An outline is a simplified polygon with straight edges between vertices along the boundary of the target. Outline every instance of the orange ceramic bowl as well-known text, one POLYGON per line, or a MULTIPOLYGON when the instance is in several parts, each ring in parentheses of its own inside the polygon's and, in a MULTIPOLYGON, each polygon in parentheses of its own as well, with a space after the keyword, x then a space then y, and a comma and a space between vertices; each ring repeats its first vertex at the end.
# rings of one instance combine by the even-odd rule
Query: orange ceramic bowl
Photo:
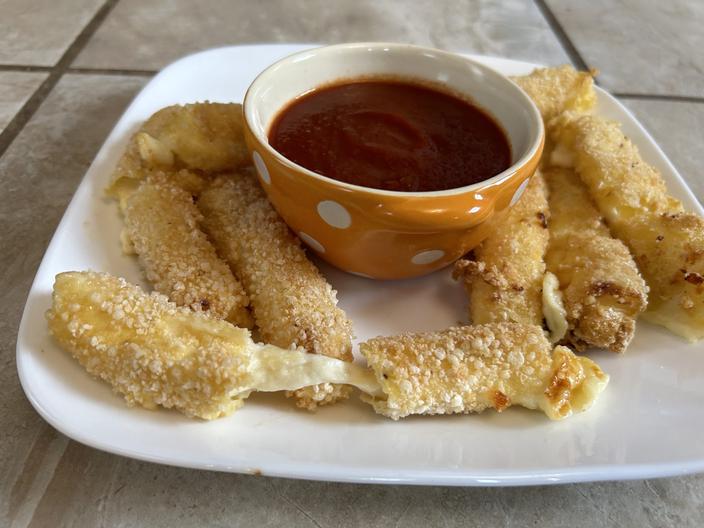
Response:
POLYGON ((244 101, 245 137, 262 185, 275 208, 295 233, 320 257, 344 271, 378 279, 399 279, 423 275, 448 265, 479 244, 487 235, 487 222, 517 201, 539 162, 544 140, 544 130, 539 111, 526 94, 512 82, 488 67, 452 53, 402 44, 378 43, 356 43, 324 47, 294 54, 270 66, 256 78, 247 91, 244 101), (292 162, 271 147, 268 140, 269 127, 279 112, 295 98, 316 88, 337 81, 374 76, 408 79, 465 97, 494 117, 509 138, 513 164, 505 171, 485 181, 455 189, 431 192, 396 192, 363 187, 327 178, 292 162))

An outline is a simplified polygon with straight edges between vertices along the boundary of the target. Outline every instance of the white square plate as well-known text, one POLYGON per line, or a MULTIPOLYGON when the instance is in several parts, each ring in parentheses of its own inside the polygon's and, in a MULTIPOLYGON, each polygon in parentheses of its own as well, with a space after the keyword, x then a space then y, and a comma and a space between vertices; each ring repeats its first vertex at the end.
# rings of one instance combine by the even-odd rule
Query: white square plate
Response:
MULTIPOLYGON (((471 416, 412 417, 395 423, 379 416, 357 399, 311 413, 300 411, 280 394, 254 395, 241 410, 227 418, 209 422, 188 419, 178 413, 128 408, 105 384, 93 379, 49 338, 44 319, 55 275, 61 271, 90 269, 106 271, 143 285, 136 259, 122 255, 118 236, 122 225, 116 203, 105 198, 102 192, 130 134, 153 112, 167 105, 205 100, 227 102, 240 101, 255 75, 275 60, 310 46, 260 45, 216 49, 185 57, 163 70, 139 94, 116 125, 80 185, 51 242, 30 291, 18 335, 17 364, 22 385, 33 406, 54 427, 75 440, 106 451, 149 461, 195 468, 336 481, 465 485, 513 485, 655 477, 704 471, 704 356, 701 344, 691 346, 663 330, 640 322, 634 341, 624 357, 601 351, 591 354, 612 377, 608 388, 591 412, 553 423, 540 413, 512 408, 501 414, 492 412, 471 416)), ((371 281, 320 266, 339 293, 340 303, 354 322, 358 340, 405 331, 438 330, 466 320, 466 301, 462 288, 451 280, 448 269, 420 279, 390 282, 371 281)), ((704 213, 700 205, 655 142, 627 110, 606 92, 598 89, 598 113, 620 120, 646 160, 660 169, 672 192, 692 211, 704 213)), ((503 59, 473 57, 505 74, 527 74, 536 65, 503 59)))

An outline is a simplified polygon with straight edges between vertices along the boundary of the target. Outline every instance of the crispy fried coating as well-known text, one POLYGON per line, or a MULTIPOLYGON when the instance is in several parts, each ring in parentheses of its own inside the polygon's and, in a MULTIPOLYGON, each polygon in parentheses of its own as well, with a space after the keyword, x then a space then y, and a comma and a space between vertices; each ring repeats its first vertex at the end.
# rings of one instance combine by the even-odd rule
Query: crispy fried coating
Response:
POLYGON ((164 108, 153 114, 131 138, 114 171, 107 193, 121 200, 134 190, 140 181, 157 172, 170 178, 181 187, 196 195, 203 189, 211 173, 237 169, 248 165, 249 159, 244 142, 241 104, 203 103, 176 105, 164 108))
MULTIPOLYGON (((241 280, 250 298, 255 321, 263 340, 281 347, 300 346, 310 352, 351 361, 351 324, 342 310, 337 307, 336 293, 314 265, 307 258, 299 242, 270 204, 251 170, 238 174, 220 178, 201 194, 198 205, 204 216, 203 226, 220 253, 241 280)), ((310 408, 335 401, 348 395, 347 387, 335 387, 329 385, 306 388, 295 393, 298 406, 310 408)))
POLYGON ((532 178, 523 195, 504 217, 497 220, 488 237, 474 251, 475 260, 460 260, 455 264, 454 277, 462 279, 469 298, 469 317, 473 325, 496 322, 512 322, 526 324, 542 325, 543 318, 541 293, 545 266, 544 257, 548 242, 547 221, 549 217, 545 184, 541 174, 537 172, 532 178))
POLYGON ((242 286, 224 261, 219 258, 213 246, 198 226, 202 218, 190 194, 168 180, 147 179, 125 200, 124 215, 126 236, 138 257, 147 278, 157 291, 166 295, 178 305, 190 307, 194 311, 206 312, 214 317, 228 320, 238 326, 252 327, 252 320, 247 308, 249 301, 242 286))
POLYGON ((124 212, 128 200, 144 180, 148 179, 167 183, 180 188, 195 198, 199 195, 206 186, 209 180, 208 176, 200 174, 184 169, 169 171, 165 171, 153 169, 140 169, 131 172, 136 177, 119 177, 113 181, 106 191, 108 195, 118 200, 120 210, 124 212))
POLYGON ((165 156, 158 143, 166 147, 185 168, 210 172, 230 171, 246 166, 250 161, 243 137, 243 117, 241 104, 201 103, 169 106, 158 111, 149 118, 142 127, 142 131, 150 136, 151 141, 141 146, 143 152, 152 151, 159 153, 161 157, 165 156))
POLYGON ((359 345, 361 352, 374 372, 385 396, 364 398, 380 413, 395 420, 413 414, 443 414, 481 412, 489 407, 501 411, 513 404, 541 410, 552 419, 562 419, 590 408, 607 383, 609 377, 590 359, 574 355, 568 348, 560 346, 553 349, 539 326, 510 323, 491 324, 450 328, 444 331, 375 338, 359 345))
POLYGON ((106 190, 108 195, 118 199, 122 203, 144 179, 158 175, 162 178, 169 179, 194 195, 199 194, 209 178, 206 174, 196 172, 177 166, 176 159, 167 147, 144 132, 140 131, 131 137, 113 172, 111 181, 106 190))
POLYGON ((649 321, 662 326, 692 342, 704 338, 704 219, 696 214, 677 212, 645 215, 622 226, 617 232, 628 244, 639 267, 650 287, 648 309, 642 316, 649 321))
POLYGON ((680 202, 668 194, 664 181, 658 171, 643 160, 637 148, 623 133, 617 123, 595 116, 576 116, 565 114, 554 120, 551 126, 553 138, 559 143, 560 151, 557 162, 573 164, 613 233, 626 243, 650 289, 647 308, 644 317, 692 341, 704 338, 704 221, 700 216, 684 212, 680 202))
POLYGON ((176 409, 189 416, 211 419, 230 414, 242 405, 248 385, 247 367, 251 351, 248 331, 177 306, 158 293, 147 294, 125 281, 103 273, 85 272, 70 272, 57 275, 54 287, 53 304, 47 315, 50 333, 93 375, 111 384, 114 391, 122 395, 130 406, 137 405, 150 409, 160 406, 176 409))
POLYGON ((546 259, 547 269, 556 275, 560 283, 569 327, 567 341, 579 349, 594 346, 618 352, 624 352, 634 335, 636 318, 646 308, 648 289, 627 247, 619 240, 612 237, 586 188, 576 173, 567 169, 553 168, 543 172, 549 191, 550 220, 549 224, 550 238, 546 259))
POLYGON ((211 419, 231 414, 253 390, 274 391, 294 389, 324 382, 353 384, 369 394, 381 396, 381 390, 371 371, 355 364, 291 349, 286 350, 252 342, 248 331, 175 305, 158 293, 149 294, 121 279, 103 273, 87 272, 70 272, 57 275, 54 287, 52 308, 47 312, 49 330, 62 347, 66 349, 92 374, 111 384, 114 391, 124 396, 128 404, 153 409, 159 406, 177 409, 188 416, 211 419))
POLYGON ((623 133, 618 123, 599 116, 565 113, 551 122, 549 128, 552 137, 558 145, 552 156, 553 165, 575 168, 588 188, 601 213, 613 229, 645 213, 671 213, 683 211, 681 203, 669 195, 664 181, 656 169, 643 161, 637 148, 623 133))
POLYGON ((593 87, 593 76, 595 72, 584 72, 578 71, 568 64, 558 67, 535 69, 530 75, 511 77, 532 99, 540 111, 543 118, 546 122, 565 111, 586 112, 590 111, 596 103, 596 97, 593 87))

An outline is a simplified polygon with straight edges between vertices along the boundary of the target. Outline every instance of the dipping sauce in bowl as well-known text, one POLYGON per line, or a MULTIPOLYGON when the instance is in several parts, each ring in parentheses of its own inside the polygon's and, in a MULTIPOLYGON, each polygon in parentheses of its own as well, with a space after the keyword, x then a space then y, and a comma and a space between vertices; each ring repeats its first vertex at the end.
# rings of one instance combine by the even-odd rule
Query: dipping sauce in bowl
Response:
POLYGON ((505 133, 490 115, 468 101, 433 88, 405 81, 368 79, 324 86, 295 99, 276 116, 269 130, 269 144, 288 159, 314 172, 339 181, 371 188, 391 191, 412 192, 438 191, 459 188, 489 179, 511 166, 511 148, 505 133))
POLYGON ((349 43, 302 51, 270 65, 249 86, 243 102, 245 140, 262 187, 275 209, 311 252, 343 271, 377 279, 403 279, 423 275, 447 266, 479 244, 487 235, 495 219, 519 200, 539 162, 544 144, 544 128, 539 109, 516 84, 478 61, 447 52, 397 43, 349 43))

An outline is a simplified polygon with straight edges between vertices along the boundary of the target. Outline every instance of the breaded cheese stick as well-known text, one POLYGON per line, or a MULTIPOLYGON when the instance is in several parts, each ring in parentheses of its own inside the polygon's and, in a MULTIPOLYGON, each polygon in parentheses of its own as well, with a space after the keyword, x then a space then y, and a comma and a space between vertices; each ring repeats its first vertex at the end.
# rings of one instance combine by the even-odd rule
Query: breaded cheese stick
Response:
POLYGON ((637 148, 623 133, 618 123, 599 116, 564 113, 549 124, 550 136, 557 143, 550 160, 553 165, 574 168, 587 186, 601 213, 612 228, 617 230, 631 219, 647 213, 673 213, 682 211, 681 203, 669 195, 664 181, 656 169, 643 161, 637 148))
POLYGON ((141 152, 156 151, 162 159, 168 157, 161 145, 173 154, 177 163, 181 164, 186 168, 211 172, 231 171, 248 165, 251 161, 244 142, 242 105, 233 103, 226 104, 220 103, 201 102, 193 104, 175 105, 164 108, 152 115, 143 125, 142 132, 149 136, 142 139, 141 152))
POLYGON ((556 275, 560 284, 569 327, 567 341, 578 349, 594 346, 618 352, 624 352, 634 335, 636 319, 646 308, 648 289, 627 247, 619 240, 612 237, 583 183, 573 170, 554 168, 543 172, 549 191, 550 220, 549 225, 550 238, 546 259, 547 269, 556 275))
POLYGON ((125 233, 136 254, 147 278, 158 292, 165 294, 176 304, 189 307, 193 310, 206 312, 214 317, 228 320, 237 326, 252 327, 252 320, 247 308, 249 300, 241 284, 233 275, 226 263, 218 257, 214 248, 198 225, 202 218, 190 194, 169 181, 147 179, 127 198, 124 210, 125 233))
POLYGON ((513 322, 527 324, 542 325, 543 317, 541 295, 545 266, 544 257, 548 242, 548 232, 547 227, 548 209, 545 185, 542 175, 537 172, 532 178, 523 195, 504 217, 496 222, 487 238, 474 251, 475 260, 460 260, 455 264, 454 277, 462 280, 470 300, 469 305, 470 321, 474 324, 498 322, 513 322))
POLYGON ((646 320, 662 326, 692 342, 704 338, 704 219, 696 214, 680 212, 645 215, 622 226, 617 233, 629 246, 640 269, 650 288, 648 307, 643 316, 646 320))
POLYGON ((551 125, 553 138, 559 143, 561 151, 554 161, 574 166, 615 235, 626 243, 650 289, 648 304, 644 317, 691 341, 704 338, 704 218, 684 211, 680 202, 668 194, 665 183, 658 171, 643 160, 637 148, 623 133, 617 123, 595 116, 580 116, 562 115, 551 125))
POLYGON ((553 349, 539 326, 510 323, 500 323, 450 328, 444 331, 375 338, 359 345, 361 352, 374 372, 384 394, 380 397, 363 397, 379 413, 395 420, 413 414, 444 414, 478 412, 491 408, 501 411, 513 404, 541 410, 552 419, 561 419, 590 408, 608 382, 608 376, 590 359, 574 355, 568 348, 560 346, 553 349))
POLYGON ((578 71, 568 64, 558 67, 536 69, 529 75, 510 78, 519 85, 532 99, 540 111, 543 118, 546 122, 565 111, 588 112, 593 108, 596 102, 596 97, 593 87, 593 72, 584 72, 578 71))
MULTIPOLYGON (((253 173, 248 170, 242 173, 220 178, 201 194, 198 205, 204 216, 203 226, 218 250, 241 280, 250 299, 255 321, 263 340, 281 347, 299 346, 310 352, 351 361, 351 324, 344 313, 337 305, 336 293, 314 265, 307 258, 299 242, 270 204, 253 173)), ((318 405, 330 403, 348 395, 347 388, 329 386, 309 387, 296 393, 297 405, 311 409, 318 405)))
POLYGON ((244 142, 241 105, 204 102, 186 105, 175 105, 164 108, 153 114, 131 138, 113 173, 110 185, 107 190, 109 195, 122 199, 134 190, 139 183, 154 171, 158 171, 194 195, 199 194, 209 177, 206 173, 237 169, 250 163, 244 142))
POLYGON ((130 406, 137 405, 150 409, 160 406, 179 410, 188 416, 212 420, 236 411, 253 390, 274 391, 293 389, 323 382, 344 383, 357 386, 363 391, 380 396, 380 388, 371 372, 354 364, 297 350, 284 350, 268 345, 254 344, 248 331, 175 305, 158 293, 149 294, 121 279, 103 273, 87 272, 69 272, 57 275, 52 298, 52 306, 47 315, 50 332, 63 348, 69 351, 89 373, 109 383, 115 392, 122 395, 130 406))

